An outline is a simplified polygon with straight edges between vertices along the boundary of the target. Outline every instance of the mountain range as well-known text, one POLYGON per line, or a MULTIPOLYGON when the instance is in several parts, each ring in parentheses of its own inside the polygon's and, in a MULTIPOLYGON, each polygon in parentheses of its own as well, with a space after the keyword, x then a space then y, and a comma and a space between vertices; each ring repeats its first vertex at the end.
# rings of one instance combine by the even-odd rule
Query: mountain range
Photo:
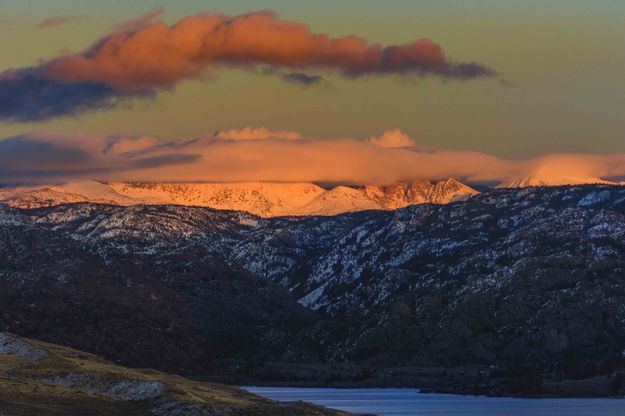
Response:
POLYGON ((616 186, 625 184, 624 182, 619 182, 609 181, 595 177, 571 176, 543 175, 536 175, 521 177, 501 184, 497 187, 504 188, 518 188, 533 187, 556 186, 579 185, 584 185, 599 184, 616 186))
MULTIPOLYGON (((16 207, 29 208, 52 206, 67 203, 88 202, 121 205, 165 205, 202 206, 216 209, 244 211, 263 217, 321 215, 331 215, 368 210, 393 210, 416 204, 445 204, 470 198, 478 194, 477 190, 454 179, 450 178, 436 182, 425 180, 406 181, 384 186, 376 185, 349 186, 343 185, 325 187, 312 183, 245 182, 241 183, 141 183, 88 181, 63 183, 58 185, 14 186, 0 187, 0 201, 16 207)), ((563 177, 542 175, 523 177, 499 184, 496 188, 515 188, 592 184, 615 185, 621 184, 591 177, 563 177)))
POLYGON ((246 212, 177 205, 115 205, 86 202, 24 208, 14 204, 0 204, 0 310, 0 327, 11 332, 68 345, 101 355, 117 363, 165 370, 219 381, 327 385, 417 385, 441 391, 491 394, 620 395, 625 384, 625 187, 607 185, 574 186, 491 189, 464 200, 443 204, 419 204, 393 210, 370 210, 333 216, 261 217, 246 212))
POLYGON ((217 209, 245 211, 264 217, 295 215, 333 215, 341 213, 374 209, 390 210, 421 203, 433 203, 442 204, 471 197, 479 192, 451 178, 440 182, 420 181, 405 182, 386 186, 337 186, 327 189, 312 183, 264 183, 260 182, 238 183, 182 183, 178 184, 160 183, 103 183, 94 181, 72 182, 54 186, 11 187, 0 190, 0 200, 14 206, 28 208, 57 205, 64 203, 91 202, 121 205, 166 204, 209 207, 217 209))

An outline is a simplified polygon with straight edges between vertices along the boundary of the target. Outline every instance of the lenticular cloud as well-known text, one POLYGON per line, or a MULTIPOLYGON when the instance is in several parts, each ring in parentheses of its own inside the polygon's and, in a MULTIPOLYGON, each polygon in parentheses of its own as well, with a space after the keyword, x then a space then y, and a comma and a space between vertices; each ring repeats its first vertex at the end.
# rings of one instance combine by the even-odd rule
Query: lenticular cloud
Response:
MULTIPOLYGON (((122 30, 104 37, 84 52, 66 55, 43 63, 39 66, 6 71, 0 74, 0 118, 22 121, 42 119, 85 111, 106 108, 126 98, 151 96, 161 89, 172 89, 181 80, 199 78, 211 66, 234 66, 248 68, 258 65, 300 71, 333 71, 349 78, 387 74, 417 76, 435 76, 447 79, 465 80, 496 75, 492 69, 477 63, 457 63, 448 59, 440 46, 428 39, 422 39, 406 44, 386 46, 368 43, 364 38, 353 36, 335 38, 325 34, 314 34, 305 24, 279 19, 274 12, 261 11, 232 17, 219 14, 199 14, 187 17, 170 26, 163 23, 143 24, 132 30, 122 30)), ((307 80, 323 79, 308 75, 307 80)))
POLYGON ((397 129, 381 134, 385 145, 368 140, 307 138, 296 132, 271 130, 264 128, 247 128, 210 132, 203 136, 171 141, 165 141, 149 136, 64 136, 45 134, 31 134, 0 140, 0 183, 52 183, 90 179, 107 181, 172 182, 310 182, 388 185, 401 180, 454 178, 471 183, 507 184, 521 179, 523 183, 538 178, 557 183, 595 183, 607 179, 625 176, 625 154, 598 155, 586 154, 550 154, 524 159, 506 159, 478 152, 420 148, 411 138, 397 129))

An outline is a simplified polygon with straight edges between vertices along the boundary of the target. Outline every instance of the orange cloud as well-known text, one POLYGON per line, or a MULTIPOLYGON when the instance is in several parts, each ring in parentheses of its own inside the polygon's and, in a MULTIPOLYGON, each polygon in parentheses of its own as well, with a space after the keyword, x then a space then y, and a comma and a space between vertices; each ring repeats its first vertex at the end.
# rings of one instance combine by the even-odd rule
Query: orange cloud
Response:
POLYGON ((279 19, 274 12, 262 11, 233 17, 217 14, 200 14, 184 18, 171 27, 162 23, 150 24, 130 32, 122 31, 104 38, 86 52, 60 58, 49 63, 45 72, 54 78, 67 81, 100 82, 124 91, 134 91, 149 88, 172 88, 179 80, 200 77, 209 64, 243 65, 261 64, 279 67, 338 70, 344 75, 354 77, 367 74, 386 73, 426 75, 465 79, 493 75, 493 71, 479 64, 465 63, 457 64, 447 59, 441 47, 427 38, 406 44, 385 46, 368 43, 365 39, 355 36, 333 38, 325 34, 314 34, 305 24, 279 19))
POLYGON ((392 129, 384 132, 381 136, 377 137, 371 137, 368 142, 377 146, 389 148, 393 148, 412 147, 416 144, 414 140, 409 136, 405 133, 398 129, 392 129))
POLYGON ((239 129, 223 130, 212 133, 212 137, 225 140, 255 140, 274 139, 297 140, 302 139, 302 134, 294 131, 280 130, 272 130, 265 128, 260 128, 244 127, 246 128, 239 129))
POLYGON ((37 66, 0 71, 0 120, 32 121, 110 108, 127 99, 154 97, 159 90, 172 89, 182 80, 200 78, 209 68, 228 66, 251 68, 259 65, 285 81, 303 86, 327 85, 324 78, 308 71, 333 71, 350 78, 384 74, 418 77, 429 76, 462 80, 494 76, 494 70, 477 63, 457 63, 447 58, 440 46, 427 38, 405 44, 384 46, 370 43, 358 36, 332 37, 326 34, 313 33, 306 24, 279 19, 274 12, 263 11, 231 17, 220 14, 199 14, 187 17, 170 26, 161 22, 153 22, 165 9, 158 8, 137 19, 119 25, 114 33, 102 38, 86 51, 66 55, 46 61, 37 66))
POLYGON ((158 140, 151 136, 141 136, 139 137, 117 137, 111 140, 110 145, 104 149, 104 154, 125 154, 137 152, 147 149, 153 148, 160 144, 158 140))
POLYGON ((505 159, 477 152, 423 149, 415 147, 388 148, 353 139, 324 140, 311 138, 299 140, 287 140, 269 137, 264 139, 236 140, 215 139, 214 133, 201 138, 190 139, 169 143, 150 137, 130 138, 126 137, 60 136, 36 134, 16 137, 0 141, 0 183, 27 181, 50 182, 65 180, 91 179, 117 181, 216 182, 272 181, 283 182, 337 182, 361 184, 388 184, 403 180, 455 178, 472 183, 504 183, 527 177, 560 178, 571 179, 572 183, 625 176, 625 154, 600 155, 580 154, 551 154, 519 160, 505 159))

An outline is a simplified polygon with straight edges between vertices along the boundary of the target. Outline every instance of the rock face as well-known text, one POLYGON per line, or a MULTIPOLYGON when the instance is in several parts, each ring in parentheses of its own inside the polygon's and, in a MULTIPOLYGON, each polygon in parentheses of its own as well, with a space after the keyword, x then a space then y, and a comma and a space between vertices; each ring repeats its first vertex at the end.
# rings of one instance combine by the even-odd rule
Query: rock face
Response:
MULTIPOLYGON (((534 377, 579 378, 612 373, 625 363, 625 187, 594 185, 580 186, 492 190, 463 201, 443 205, 423 204, 392 211, 369 211, 326 217, 261 218, 248 213, 179 206, 120 206, 83 203, 27 210, 0 205, 0 325, 12 331, 79 346, 134 365, 164 366, 186 373, 197 371, 197 361, 209 367, 214 359, 240 359, 262 362, 356 363, 377 368, 384 366, 484 366, 522 380, 509 389, 526 392, 541 387, 534 377)), ((394 201, 413 191, 407 186, 392 193, 394 201)))
POLYGON ((338 186, 327 190, 311 183, 271 183, 187 184, 149 183, 102 183, 90 181, 55 186, 11 188, 0 190, 0 199, 13 206, 23 208, 31 208, 51 206, 67 203, 88 202, 122 205, 167 204, 210 207, 216 209, 245 211, 264 217, 295 215, 334 215, 342 213, 375 209, 391 210, 414 204, 431 203, 442 204, 471 197, 478 193, 474 189, 451 179, 435 183, 427 181, 408 182, 382 187, 373 186, 357 187, 338 186))
POLYGON ((446 204, 467 199, 478 194, 477 191, 453 179, 446 180, 433 183, 429 181, 420 181, 406 182, 388 186, 365 186, 363 190, 366 196, 377 202, 384 210, 392 210, 416 204, 446 204))

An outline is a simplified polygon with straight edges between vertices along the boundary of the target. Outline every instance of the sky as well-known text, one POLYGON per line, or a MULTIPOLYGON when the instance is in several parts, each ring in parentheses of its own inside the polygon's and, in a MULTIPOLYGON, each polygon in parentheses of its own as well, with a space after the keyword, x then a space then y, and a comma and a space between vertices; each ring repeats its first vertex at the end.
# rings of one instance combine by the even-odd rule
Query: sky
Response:
MULTIPOLYGON (((421 149, 443 149, 448 153, 476 152, 500 160, 539 159, 550 154, 601 154, 607 157, 625 152, 625 27, 622 23, 625 7, 622 0, 512 1, 479 0, 295 1, 217 1, 179 0, 175 2, 137 1, 0 0, 0 72, 8 70, 0 84, 0 138, 42 138, 75 142, 95 136, 109 144, 113 137, 155 137, 169 143, 251 126, 277 131, 289 131, 336 148, 334 141, 346 139, 375 146, 374 151, 388 153, 388 147, 376 145, 371 139, 398 128, 409 138, 408 146, 421 149), (267 50, 259 55, 249 39, 239 36, 237 46, 227 42, 219 54, 197 60, 197 56, 168 57, 169 49, 160 46, 170 32, 160 37, 149 33, 144 36, 146 48, 134 55, 131 67, 139 62, 142 70, 130 71, 127 60, 115 68, 109 55, 97 61, 82 53, 109 34, 145 30, 160 21, 168 25, 201 12, 227 19, 261 10, 274 11, 251 22, 236 20, 245 35, 290 20, 327 40, 316 41, 304 57, 297 35, 268 40, 267 50), (46 91, 70 84, 72 100, 53 106, 48 95, 38 99, 47 105, 33 109, 30 87, 45 81, 46 91), (366 45, 336 44, 336 39, 354 34, 366 41, 366 45), (427 38, 442 50, 423 43, 412 43, 427 38), (12 100, 21 94, 19 112, 12 100), (143 69, 151 59, 158 63, 143 69), (377 44, 391 48, 375 50, 377 44), (283 49, 290 55, 275 55, 283 49), (154 79, 144 80, 156 71, 154 79)), ((611 167, 592 174, 618 173, 611 167)), ((216 41, 216 32, 208 33, 208 43, 216 41)), ((190 40, 181 36, 176 48, 190 40)), ((200 31, 213 20, 202 20, 200 31)))

